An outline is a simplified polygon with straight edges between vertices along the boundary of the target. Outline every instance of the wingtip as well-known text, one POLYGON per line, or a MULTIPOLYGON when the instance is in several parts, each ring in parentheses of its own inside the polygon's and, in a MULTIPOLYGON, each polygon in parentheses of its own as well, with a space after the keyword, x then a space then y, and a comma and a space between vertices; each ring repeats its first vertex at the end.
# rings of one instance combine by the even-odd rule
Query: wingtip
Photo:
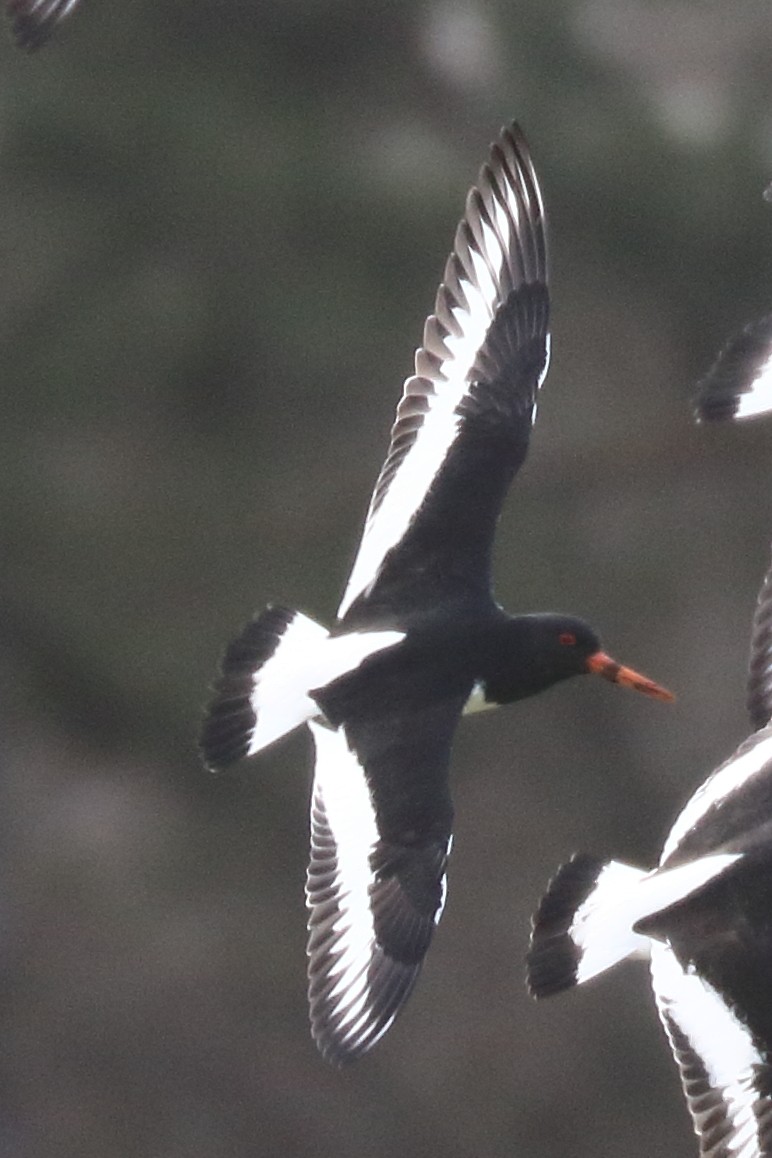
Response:
POLYGON ((344 1068, 362 1059, 383 1038, 405 1006, 421 971, 421 964, 406 964, 389 957, 377 944, 372 946, 370 960, 363 965, 360 977, 348 982, 346 994, 338 993, 340 977, 329 964, 329 951, 311 950, 310 945, 308 998, 311 1035, 323 1059, 334 1068, 344 1068))
POLYGON ((749 418, 769 412, 772 408, 772 313, 750 323, 729 338, 710 368, 698 385, 694 403, 694 418, 700 424, 714 424, 749 418))

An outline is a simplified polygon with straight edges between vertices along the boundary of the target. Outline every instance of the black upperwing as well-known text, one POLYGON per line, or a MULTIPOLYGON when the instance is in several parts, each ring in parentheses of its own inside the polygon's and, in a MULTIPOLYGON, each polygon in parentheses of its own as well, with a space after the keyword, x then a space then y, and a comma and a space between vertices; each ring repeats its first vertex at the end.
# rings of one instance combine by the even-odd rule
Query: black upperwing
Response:
POLYGON ((509 484, 526 456, 538 389, 547 370, 549 349, 546 232, 542 198, 526 142, 517 124, 503 130, 469 195, 432 313, 425 325, 423 345, 415 354, 415 375, 407 380, 394 424, 389 451, 373 494, 362 541, 339 611, 344 620, 353 606, 366 607, 386 594, 393 604, 404 593, 411 607, 462 587, 488 592, 495 525, 509 484))

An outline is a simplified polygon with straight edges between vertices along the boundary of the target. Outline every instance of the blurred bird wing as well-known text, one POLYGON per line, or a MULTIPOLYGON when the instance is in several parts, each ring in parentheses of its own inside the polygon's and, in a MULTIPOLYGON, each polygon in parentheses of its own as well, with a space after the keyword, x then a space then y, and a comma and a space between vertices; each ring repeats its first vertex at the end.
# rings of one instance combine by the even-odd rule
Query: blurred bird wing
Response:
POLYGON ((19 47, 31 51, 38 48, 48 39, 57 23, 74 9, 79 0, 7 0, 7 10, 12 22, 13 35, 19 47))
POLYGON ((713 365, 699 385, 695 408, 698 421, 720 421, 752 417, 772 410, 772 313, 748 325, 729 339, 713 365))
POLYGON ((747 697, 747 705, 752 724, 757 729, 764 727, 772 718, 772 564, 767 572, 759 594, 754 615, 751 640, 747 697))

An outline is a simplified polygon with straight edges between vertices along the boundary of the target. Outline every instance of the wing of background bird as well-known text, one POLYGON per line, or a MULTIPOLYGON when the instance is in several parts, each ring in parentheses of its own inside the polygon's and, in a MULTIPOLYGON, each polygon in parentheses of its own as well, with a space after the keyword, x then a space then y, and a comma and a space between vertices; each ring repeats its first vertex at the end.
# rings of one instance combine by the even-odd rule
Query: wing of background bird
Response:
POLYGON ((30 51, 37 49, 49 38, 56 24, 76 6, 79 0, 7 0, 7 10, 12 23, 12 31, 17 44, 20 48, 30 51))
POLYGON ((695 408, 698 421, 719 421, 751 417, 772 410, 772 314, 752 323, 730 338, 713 365, 699 385, 695 408))
POLYGON ((663 849, 661 871, 699 865, 699 859, 725 861, 723 868, 704 884, 638 922, 634 931, 653 938, 651 962, 653 986, 660 1015, 677 1061, 702 1155, 717 1158, 768 1158, 772 1155, 772 1069, 769 1064, 772 1018, 769 978, 772 973, 772 861, 769 850, 772 839, 772 726, 752 734, 691 798, 674 824, 663 849))
MULTIPOLYGON (((682 1083, 702 1155, 711 1158, 768 1158, 772 1155, 772 1071, 768 1059, 767 1038, 757 1039, 744 1015, 721 985, 714 985, 693 962, 682 962, 668 944, 653 942, 651 961, 652 982, 659 1012, 680 1072, 682 1083)), ((766 962, 766 978, 757 975, 759 1006, 768 1006, 770 960, 766 962)), ((734 966, 743 970, 742 948, 734 966)))
MULTIPOLYGON (((730 420, 762 414, 772 409, 772 314, 746 327, 729 341, 700 385, 696 401, 696 416, 699 421, 730 420)), ((752 629, 747 690, 747 707, 753 727, 759 730, 772 720, 772 566, 769 567, 759 593, 752 629)))
POLYGON ((342 620, 355 604, 372 604, 387 590, 392 605, 402 586, 410 590, 411 603, 432 602, 449 586, 489 587, 491 554, 495 526, 508 486, 526 455, 538 389, 546 373, 549 351, 546 233, 541 193, 525 139, 516 124, 503 130, 467 199, 466 208, 415 362, 415 375, 407 379, 392 433, 389 451, 374 491, 359 551, 338 613, 342 620))
POLYGON ((739 747, 694 793, 676 819, 664 844, 660 866, 666 869, 699 857, 712 855, 719 851, 741 850, 750 831, 759 830, 770 813, 772 798, 772 725, 750 735, 739 747))
POLYGON ((408 715, 331 727, 314 721, 310 726, 317 746, 311 817, 311 854, 307 887, 309 915, 309 996, 312 1033, 323 1056, 338 1066, 362 1056, 386 1032, 413 988, 444 904, 446 864, 451 844, 452 808, 446 784, 452 736, 463 705, 461 700, 408 715))
POLYGON ((754 616, 751 639, 748 682, 747 689, 747 705, 752 724, 757 729, 764 727, 772 718, 772 564, 767 572, 759 594, 754 616))

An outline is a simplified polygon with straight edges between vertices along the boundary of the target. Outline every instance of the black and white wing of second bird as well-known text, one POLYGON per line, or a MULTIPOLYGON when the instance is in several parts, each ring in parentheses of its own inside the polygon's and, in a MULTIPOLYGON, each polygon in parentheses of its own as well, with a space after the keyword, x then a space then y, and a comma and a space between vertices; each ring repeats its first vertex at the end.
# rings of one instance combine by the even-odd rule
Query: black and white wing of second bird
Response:
POLYGON ((772 563, 758 597, 751 638, 747 704, 753 732, 737 751, 702 784, 683 808, 667 837, 658 866, 650 871, 581 854, 562 866, 551 882, 534 918, 527 964, 528 987, 535 998, 542 998, 587 982, 626 957, 648 956, 656 1005, 679 1070, 702 1158, 772 1158, 772 664, 772 563))
POLYGON ((75 8, 79 0, 6 0, 6 6, 14 38, 18 46, 27 51, 33 51, 39 48, 48 40, 57 24, 75 8))
POLYGON ((593 629, 574 617, 549 614, 509 616, 496 603, 491 592, 491 559, 496 522, 509 484, 526 456, 539 386, 547 370, 549 344, 546 234, 541 193, 524 137, 515 124, 502 131, 470 192, 415 364, 399 404, 386 459, 376 483, 358 553, 331 631, 294 610, 271 606, 247 626, 226 652, 200 742, 205 762, 215 772, 256 753, 301 724, 309 727, 317 750, 311 808, 311 857, 307 880, 310 1019, 313 1036, 324 1057, 338 1066, 361 1056, 386 1032, 414 986, 443 907, 453 816, 447 777, 453 736, 462 713, 523 699, 573 675, 592 672, 656 698, 671 699, 669 692, 606 656, 593 629))
POLYGON ((717 422, 754 417, 772 411, 772 313, 750 323, 736 333, 728 340, 711 367, 698 386, 695 408, 697 420, 703 422, 717 422))

